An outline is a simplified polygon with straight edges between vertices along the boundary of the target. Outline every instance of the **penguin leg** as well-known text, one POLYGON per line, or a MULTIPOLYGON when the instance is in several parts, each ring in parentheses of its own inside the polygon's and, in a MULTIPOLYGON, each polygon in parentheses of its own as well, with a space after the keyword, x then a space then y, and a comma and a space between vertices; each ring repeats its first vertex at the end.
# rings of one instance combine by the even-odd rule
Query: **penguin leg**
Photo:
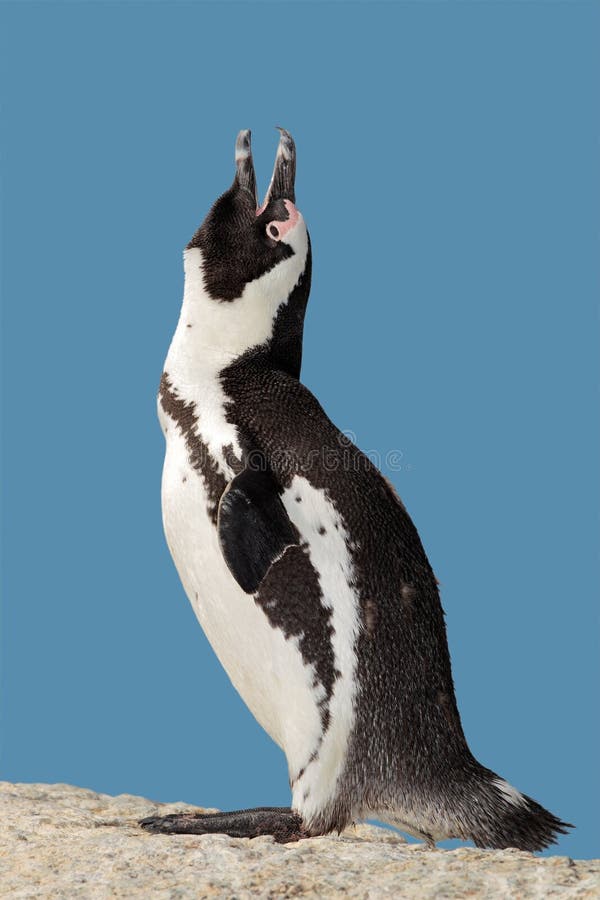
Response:
POLYGON ((191 813, 184 813, 162 816, 153 816, 142 819, 139 823, 146 831, 163 834, 225 834, 231 837, 242 838, 252 838, 263 835, 272 835, 277 843, 286 843, 309 837, 309 833, 304 830, 301 817, 290 808, 280 807, 260 807, 258 808, 209 814, 191 813))

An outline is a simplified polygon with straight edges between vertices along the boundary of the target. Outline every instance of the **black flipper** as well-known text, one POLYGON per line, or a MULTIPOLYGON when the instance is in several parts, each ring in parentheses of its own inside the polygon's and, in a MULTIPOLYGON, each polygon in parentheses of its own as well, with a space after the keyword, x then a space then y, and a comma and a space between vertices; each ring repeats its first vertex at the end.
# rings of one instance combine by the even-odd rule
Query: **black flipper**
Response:
POLYGON ((161 816, 154 816, 142 819, 139 823, 144 829, 152 833, 169 834, 226 834, 231 837, 244 838, 252 838, 262 835, 272 835, 277 843, 286 843, 310 836, 303 828, 301 817, 290 808, 276 808, 266 807, 214 814, 184 813, 161 816))
POLYGON ((257 468, 247 468, 235 477, 221 497, 218 514, 218 534, 224 558, 233 576, 244 591, 250 594, 254 593, 274 561, 290 546, 298 545, 298 535, 291 522, 280 498, 280 487, 270 471, 262 471, 257 468))

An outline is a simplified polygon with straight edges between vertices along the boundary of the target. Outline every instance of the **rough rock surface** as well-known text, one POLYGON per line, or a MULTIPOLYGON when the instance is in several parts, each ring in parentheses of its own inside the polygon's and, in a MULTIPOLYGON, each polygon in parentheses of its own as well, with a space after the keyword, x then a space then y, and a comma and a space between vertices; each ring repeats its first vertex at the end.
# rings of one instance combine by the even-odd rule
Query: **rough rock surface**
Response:
POLYGON ((482 851, 466 848, 450 851, 428 851, 417 845, 407 845, 400 836, 371 826, 359 826, 340 835, 276 845, 271 838, 231 839, 225 836, 149 835, 137 826, 138 818, 192 807, 185 803, 161 804, 130 795, 111 796, 66 785, 0 783, 0 896, 17 899, 37 897, 62 898, 223 898, 280 898, 284 897, 345 898, 499 898, 600 897, 600 861, 574 861, 565 857, 539 858, 521 851, 482 851))

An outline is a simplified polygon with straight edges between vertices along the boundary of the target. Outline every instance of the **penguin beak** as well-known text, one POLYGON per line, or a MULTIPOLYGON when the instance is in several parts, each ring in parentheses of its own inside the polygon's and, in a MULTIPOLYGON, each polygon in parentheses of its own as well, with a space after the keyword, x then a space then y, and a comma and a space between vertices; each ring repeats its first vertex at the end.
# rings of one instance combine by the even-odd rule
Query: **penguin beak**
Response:
POLYGON ((251 130, 241 130, 237 136, 235 152, 236 172, 235 180, 239 188, 248 192, 252 198, 254 205, 258 206, 258 198, 256 180, 251 149, 251 130))
POLYGON ((271 201, 282 199, 295 203, 296 148, 293 138, 285 129, 278 127, 280 138, 270 185, 262 205, 256 214, 261 213, 271 201))

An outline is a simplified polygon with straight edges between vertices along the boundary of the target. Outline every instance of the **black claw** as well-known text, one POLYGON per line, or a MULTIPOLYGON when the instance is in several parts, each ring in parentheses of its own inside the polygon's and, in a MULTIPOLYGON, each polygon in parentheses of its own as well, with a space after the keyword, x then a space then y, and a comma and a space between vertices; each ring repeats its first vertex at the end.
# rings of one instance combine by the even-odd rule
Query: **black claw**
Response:
POLYGON ((168 823, 173 821, 179 817, 177 814, 172 814, 165 816, 152 816, 139 820, 138 824, 146 830, 155 833, 167 833, 168 823))

